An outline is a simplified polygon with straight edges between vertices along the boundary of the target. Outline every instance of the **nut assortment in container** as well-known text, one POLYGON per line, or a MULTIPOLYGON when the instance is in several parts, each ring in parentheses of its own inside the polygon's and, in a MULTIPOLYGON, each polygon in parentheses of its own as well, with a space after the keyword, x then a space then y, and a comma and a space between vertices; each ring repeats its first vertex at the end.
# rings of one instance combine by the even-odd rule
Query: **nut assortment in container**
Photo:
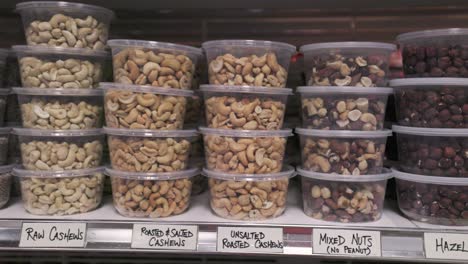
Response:
POLYGON ((8 202, 10 198, 10 196, 12 185, 12 177, 11 172, 13 169, 15 165, 3 165, 5 166, 0 166, 0 209, 4 207, 8 202))

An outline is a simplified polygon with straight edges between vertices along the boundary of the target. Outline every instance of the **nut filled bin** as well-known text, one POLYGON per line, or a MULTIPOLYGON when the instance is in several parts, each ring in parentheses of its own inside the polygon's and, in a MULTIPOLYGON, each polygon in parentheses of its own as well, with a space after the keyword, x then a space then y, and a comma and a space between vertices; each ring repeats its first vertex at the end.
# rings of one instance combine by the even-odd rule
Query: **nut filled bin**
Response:
POLYGON ((150 41, 119 39, 109 40, 109 45, 112 51, 114 75, 114 82, 128 84, 145 85, 181 89, 193 89, 193 78, 198 61, 202 54, 200 49, 188 46, 169 43, 150 41))
POLYGON ((393 91, 391 88, 371 87, 373 88, 349 87, 333 87, 305 86, 303 87, 298 87, 297 91, 301 94, 302 116, 302 127, 313 129, 336 130, 361 130, 365 131, 376 130, 382 130, 384 127, 386 106, 388 97, 393 91))
POLYGON ((260 175, 254 174, 242 174, 234 175, 226 173, 222 173, 204 169, 203 174, 209 178, 210 200, 210 206, 215 214, 225 219, 253 221, 270 219, 275 218, 283 214, 286 208, 289 180, 297 174, 291 166, 287 166, 282 172, 270 173, 260 175))
POLYGON ((373 42, 332 42, 330 43, 321 43, 305 45, 300 48, 300 52, 304 53, 304 61, 307 85, 312 86, 351 86, 374 87, 386 87, 389 77, 389 64, 390 54, 396 50, 396 46, 392 44, 373 42))
POLYGON ((205 106, 205 115, 208 127, 213 128, 255 130, 278 130, 282 128, 285 114, 288 95, 292 95, 292 89, 279 88, 275 89, 264 87, 244 87, 232 86, 210 85, 202 85, 200 88, 203 94, 205 106))
POLYGON ((468 79, 462 78, 407 78, 405 79, 396 79, 391 81, 389 85, 394 88, 395 94, 398 125, 416 127, 445 128, 468 128, 468 79))
POLYGON ((401 211, 408 217, 417 221, 426 222, 433 224, 450 225, 468 225, 468 178, 449 178, 442 176, 428 176, 405 173, 395 169, 394 168, 393 172, 396 179, 398 204, 401 211))
POLYGON ((406 33, 397 36, 397 41, 400 45, 402 49, 403 68, 405 78, 424 77, 468 77, 468 69, 466 65, 468 61, 468 28, 451 28, 447 29, 428 30, 406 33))
POLYGON ((32 171, 15 168, 12 174, 20 179, 21 193, 23 204, 27 212, 37 215, 69 215, 83 213, 91 211, 97 208, 101 202, 103 191, 104 177, 104 168, 98 166, 98 168, 74 170, 54 172, 50 171, 32 171))
POLYGON ((209 83, 214 85, 245 86, 285 87, 286 85, 290 60, 292 56, 296 51, 296 47, 286 43, 268 41, 250 40, 216 40, 205 42, 202 45, 207 57, 209 83))
POLYGON ((111 178, 114 207, 116 208, 117 212, 126 217, 140 217, 159 218, 182 214, 189 208, 192 188, 192 178, 201 172, 197 169, 190 169, 176 172, 154 173, 131 173, 114 170, 107 168, 105 173, 111 178))
POLYGON ((92 5, 78 3, 47 1, 32 1, 17 4, 15 11, 21 15, 27 43, 29 45, 39 45, 72 48, 81 48, 99 50, 105 49, 107 41, 110 23, 114 16, 114 12, 108 9, 92 5))
POLYGON ((392 178, 392 174, 390 170, 386 169, 379 174, 360 176, 347 176, 343 175, 319 173, 297 168, 298 174, 302 176, 302 192, 304 211, 305 214, 313 218, 326 221, 349 223, 358 223, 376 221, 380 219, 382 215, 384 205, 386 186, 388 179, 392 178))
POLYGON ((9 156, 13 156, 15 154, 13 153, 9 153, 9 141, 11 133, 11 128, 7 127, 0 127, 0 166, 8 164, 9 158, 9 156))
POLYGON ((6 205, 8 203, 10 196, 12 185, 12 177, 11 172, 15 166, 14 164, 12 165, 0 166, 0 209, 6 205))

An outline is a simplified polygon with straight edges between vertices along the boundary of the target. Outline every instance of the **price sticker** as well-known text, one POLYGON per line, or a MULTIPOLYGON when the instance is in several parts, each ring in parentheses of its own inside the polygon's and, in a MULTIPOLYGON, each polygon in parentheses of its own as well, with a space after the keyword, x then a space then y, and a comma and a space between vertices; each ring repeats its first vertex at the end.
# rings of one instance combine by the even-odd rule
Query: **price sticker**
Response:
POLYGON ((85 246, 86 240, 87 227, 86 223, 66 223, 62 222, 58 223, 28 223, 24 222, 22 226, 21 236, 20 240, 19 247, 38 248, 80 248, 85 246))
POLYGON ((134 248, 148 249, 165 250, 190 250, 192 251, 197 250, 198 238, 198 226, 192 225, 168 225, 160 224, 162 225, 152 224, 134 224, 133 227, 132 240, 131 247, 134 248))
POLYGON ((283 235, 283 229, 281 228, 246 227, 218 227, 217 238, 217 252, 245 252, 252 253, 250 252, 261 253, 282 253, 284 248, 283 235))
POLYGON ((442 233, 424 233, 424 246, 426 258, 438 259, 468 260, 468 234, 442 233))
POLYGON ((312 250, 314 254, 341 255, 358 256, 362 257, 364 256, 381 257, 381 235, 379 231, 351 230, 327 229, 313 229, 312 239, 313 241, 313 246, 312 250))

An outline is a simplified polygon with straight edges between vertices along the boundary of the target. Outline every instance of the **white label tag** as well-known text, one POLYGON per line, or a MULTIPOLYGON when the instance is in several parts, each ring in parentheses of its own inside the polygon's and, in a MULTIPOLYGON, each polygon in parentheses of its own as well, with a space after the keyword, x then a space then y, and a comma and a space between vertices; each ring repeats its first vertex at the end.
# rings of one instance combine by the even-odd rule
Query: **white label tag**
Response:
POLYGON ((352 230, 332 229, 313 229, 312 239, 313 241, 313 247, 312 249, 314 254, 342 255, 357 256, 381 256, 381 235, 379 231, 352 230))
POLYGON ((468 235, 466 234, 437 233, 424 233, 424 246, 426 258, 440 259, 468 260, 468 235))
POLYGON ((59 223, 52 223, 23 223, 22 226, 21 237, 19 247, 43 248, 47 247, 56 248, 79 248, 85 246, 87 229, 86 223, 67 223, 63 222, 59 223))
POLYGON ((134 248, 150 249, 173 250, 197 250, 198 236, 198 226, 192 225, 168 225, 160 224, 162 225, 152 224, 134 224, 133 227, 132 240, 131 247, 134 248))
POLYGON ((244 227, 218 227, 217 238, 217 252, 242 252, 273 253, 282 253, 284 245, 283 238, 283 229, 281 228, 244 227))

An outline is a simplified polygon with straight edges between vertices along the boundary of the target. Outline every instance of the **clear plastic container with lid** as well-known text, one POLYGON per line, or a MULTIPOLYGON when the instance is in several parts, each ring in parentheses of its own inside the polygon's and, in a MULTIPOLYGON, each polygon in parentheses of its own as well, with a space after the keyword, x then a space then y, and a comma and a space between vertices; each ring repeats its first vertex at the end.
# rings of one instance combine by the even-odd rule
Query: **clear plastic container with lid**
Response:
POLYGON ((98 168, 61 171, 57 172, 45 171, 34 171, 17 168, 13 169, 13 175, 18 177, 20 181, 21 193, 23 204, 27 212, 36 215, 53 215, 58 216, 85 213, 96 209, 102 201, 103 189, 105 176, 103 166, 98 168))
POLYGON ((448 177, 468 177, 468 129, 421 128, 398 126, 394 125, 392 128, 397 136, 399 164, 399 169, 405 172, 423 175, 438 175, 448 177))
POLYGON ((142 85, 149 85, 159 87, 163 87, 181 89, 192 89, 193 82, 193 78, 198 61, 202 52, 200 49, 194 47, 169 43, 151 41, 120 39, 112 39, 108 43, 112 51, 114 75, 114 82, 119 83, 142 85))
MULTIPOLYGON (((11 128, 7 127, 0 127, 0 166, 8 164, 9 152, 9 141, 11 130, 11 128)), ((10 154, 13 155, 13 153, 10 154)))
POLYGON ((193 95, 193 91, 169 88, 113 83, 101 83, 100 88, 104 90, 104 99, 106 123, 108 127, 115 128, 143 129, 160 130, 173 130, 182 129, 184 124, 188 98, 193 95))
POLYGON ((326 221, 349 223, 358 223, 376 221, 381 218, 383 211, 387 181, 393 177, 391 171, 387 169, 382 170, 382 173, 362 176, 349 176, 312 172, 301 168, 297 168, 298 174, 302 176, 301 181, 304 213, 313 218, 326 221))
POLYGON ((101 166, 103 151, 104 139, 104 135, 100 129, 78 130, 50 130, 19 128, 14 128, 12 133, 17 134, 21 152, 22 162, 25 169, 35 171, 55 171, 72 170, 93 168, 101 166))
POLYGON ((10 196, 12 185, 12 179, 11 172, 15 165, 13 164, 14 165, 10 165, 0 166, 0 209, 5 206, 8 202, 10 198, 10 196))
POLYGON ((297 92, 301 94, 302 117, 302 127, 312 129, 335 130, 361 130, 365 131, 380 130, 384 129, 385 114, 388 96, 394 91, 390 88, 385 88, 377 87, 373 88, 349 87, 340 87, 305 86, 297 88, 297 92))
POLYGON ((377 174, 382 173, 387 137, 391 135, 391 130, 373 131, 328 130, 320 130, 296 128, 295 131, 299 135, 302 161, 302 168, 306 170, 324 173, 331 173, 356 176, 371 174, 377 174))
POLYGON ((403 214, 411 219, 432 224, 443 225, 468 225, 468 178, 448 178, 442 175, 438 176, 426 176, 407 173, 394 169, 393 173, 396 179, 398 205, 403 214))
POLYGON ((217 129, 200 127, 200 132, 203 136, 205 153, 206 168, 214 171, 235 174, 260 174, 280 172, 282 170, 287 140, 292 134, 290 129, 278 130, 241 130, 217 129))
POLYGON ((406 78, 423 77, 468 77, 468 68, 464 65, 468 60, 468 28, 450 28, 448 29, 443 29, 429 30, 405 33, 397 36, 397 41, 400 45, 402 49, 403 67, 404 74, 406 78))
POLYGON ((198 135, 196 130, 162 130, 158 131, 146 130, 139 130, 104 128, 104 132, 108 135, 108 142, 111 164, 113 169, 130 172, 167 172, 178 171, 186 169, 189 163, 189 158, 191 151, 191 145, 198 135))
POLYGON ((21 15, 27 43, 29 45, 39 45, 74 48, 80 48, 100 50, 105 49, 111 20, 114 18, 114 12, 108 9, 97 6, 78 3, 51 1, 31 1, 17 4, 15 11, 21 15))
POLYGON ((288 193, 289 180, 296 175, 294 168, 290 166, 286 166, 283 171, 261 175, 251 174, 242 174, 234 175, 227 173, 222 173, 204 169, 203 174, 208 177, 210 193, 210 204, 212 209, 215 214, 223 218, 233 220, 238 220, 253 221, 270 219, 278 217, 282 215, 286 209, 286 204, 288 193))
POLYGON ((191 169, 173 172, 155 173, 130 173, 106 168, 106 174, 111 177, 113 201, 114 206, 121 215, 128 217, 162 218, 181 214, 188 210, 191 201, 192 183, 192 178, 200 173, 199 169, 191 169))
POLYGON ((445 128, 468 128, 468 79, 462 78, 407 78, 405 79, 396 79, 391 81, 390 84, 395 89, 396 108, 398 121, 398 125, 416 127, 445 128))
POLYGON ((17 94, 22 117, 23 128, 52 129, 66 130, 89 129, 98 128, 102 127, 103 114, 102 99, 102 91, 94 89, 66 89, 60 88, 56 89, 30 88, 13 88, 13 91, 17 94))
POLYGON ((202 45, 207 57, 209 83, 216 85, 243 86, 253 86, 278 87, 282 88, 286 87, 289 66, 291 57, 296 51, 296 47, 286 43, 268 41, 252 40, 216 40, 205 42, 202 45))
POLYGON ((258 130, 278 130, 282 128, 285 114, 288 95, 292 95, 292 89, 279 88, 277 89, 272 89, 265 87, 246 87, 232 86, 210 85, 202 85, 200 88, 203 94, 205 106, 205 115, 208 127, 212 128, 233 129, 258 130))
POLYGON ((10 89, 1 89, 0 87, 0 127, 4 125, 5 119, 5 111, 6 113, 8 95, 10 94, 10 89))
POLYGON ((392 44, 375 42, 331 42, 329 43, 318 43, 301 46, 300 50, 304 55, 304 62, 306 77, 306 83, 310 86, 351 86, 374 87, 386 87, 389 77, 389 62, 391 53, 396 50, 396 46, 392 44))

